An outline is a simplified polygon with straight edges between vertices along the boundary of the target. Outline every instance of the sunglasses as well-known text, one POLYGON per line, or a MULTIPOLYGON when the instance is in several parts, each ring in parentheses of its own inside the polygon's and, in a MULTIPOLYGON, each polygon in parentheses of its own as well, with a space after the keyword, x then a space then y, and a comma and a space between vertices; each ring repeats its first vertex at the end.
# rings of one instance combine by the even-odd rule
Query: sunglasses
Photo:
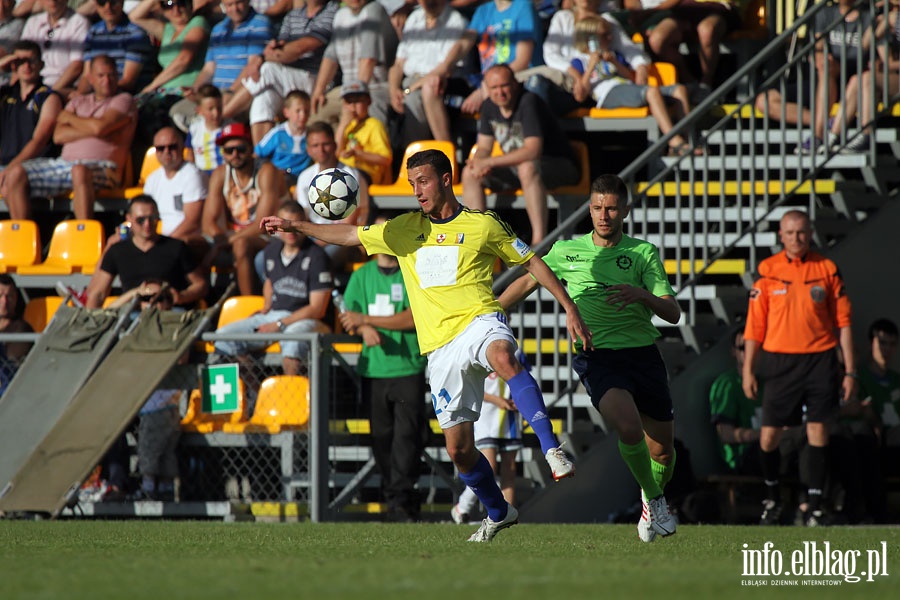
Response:
POLYGON ((143 225, 148 222, 152 223, 158 220, 158 216, 142 216, 134 219, 134 222, 138 225, 143 225))
POLYGON ((179 144, 173 144, 163 145, 159 145, 155 146, 156 152, 159 153, 166 151, 173 152, 177 152, 179 149, 179 144))
POLYGON ((244 145, 237 145, 228 147, 224 145, 222 149, 223 154, 230 156, 236 152, 240 154, 246 154, 249 150, 248 146, 244 145))
POLYGON ((166 10, 178 6, 184 8, 187 4, 186 0, 160 0, 159 5, 162 10, 166 10))
POLYGON ((96 4, 99 6, 114 5, 121 4, 123 0, 95 0, 96 4))

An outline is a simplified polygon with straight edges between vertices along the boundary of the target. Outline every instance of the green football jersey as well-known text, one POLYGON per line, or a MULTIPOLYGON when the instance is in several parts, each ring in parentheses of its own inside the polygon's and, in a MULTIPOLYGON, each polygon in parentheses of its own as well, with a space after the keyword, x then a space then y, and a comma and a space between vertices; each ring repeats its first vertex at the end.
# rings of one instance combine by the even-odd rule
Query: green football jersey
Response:
POLYGON ((591 233, 576 239, 557 241, 543 260, 566 285, 583 318, 593 335, 594 348, 620 349, 651 345, 661 335, 651 321, 654 313, 642 303, 635 303, 623 308, 608 303, 609 285, 626 284, 645 289, 657 297, 675 295, 666 274, 657 249, 653 244, 623 235, 622 239, 615 247, 607 248, 595 246, 591 233))

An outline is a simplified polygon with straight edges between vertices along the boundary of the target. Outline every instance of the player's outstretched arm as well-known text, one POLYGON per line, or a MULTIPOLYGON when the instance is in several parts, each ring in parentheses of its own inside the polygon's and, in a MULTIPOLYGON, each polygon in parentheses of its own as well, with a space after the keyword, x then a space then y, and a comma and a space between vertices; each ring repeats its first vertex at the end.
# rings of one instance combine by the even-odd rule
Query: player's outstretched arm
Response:
POLYGON ((289 220, 274 216, 269 216, 262 219, 259 227, 268 234, 273 234, 279 231, 300 233, 312 237, 330 244, 345 246, 353 246, 360 245, 357 226, 344 224, 317 224, 302 220, 289 220))
POLYGON ((581 339, 584 349, 593 349, 591 332, 584 322, 577 307, 560 281, 543 260, 533 255, 523 266, 534 278, 541 285, 551 293, 565 311, 567 316, 566 323, 570 339, 575 342, 581 339))

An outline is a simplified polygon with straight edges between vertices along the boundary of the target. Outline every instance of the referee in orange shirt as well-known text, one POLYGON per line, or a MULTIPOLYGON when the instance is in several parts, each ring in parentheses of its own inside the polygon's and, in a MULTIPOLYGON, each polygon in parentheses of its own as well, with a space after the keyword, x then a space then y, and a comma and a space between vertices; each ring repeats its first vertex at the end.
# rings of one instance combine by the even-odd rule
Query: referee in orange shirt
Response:
POLYGON ((779 472, 780 457, 779 444, 784 427, 801 425, 805 411, 809 458, 808 509, 804 519, 807 525, 822 525, 822 497, 826 474, 829 425, 836 420, 841 400, 846 401, 856 394, 857 382, 851 327, 851 307, 839 269, 832 261, 810 250, 812 227, 809 217, 804 211, 794 210, 785 213, 780 222, 779 236, 785 250, 762 261, 758 267, 759 277, 751 291, 745 333, 745 361, 742 375, 743 389, 747 398, 755 398, 758 390, 755 368, 761 347, 767 353, 760 366, 760 375, 764 380, 762 426, 760 437, 762 471, 767 487, 767 497, 761 523, 777 524, 781 515, 779 472), (835 348, 840 343, 846 370, 842 373, 835 348))

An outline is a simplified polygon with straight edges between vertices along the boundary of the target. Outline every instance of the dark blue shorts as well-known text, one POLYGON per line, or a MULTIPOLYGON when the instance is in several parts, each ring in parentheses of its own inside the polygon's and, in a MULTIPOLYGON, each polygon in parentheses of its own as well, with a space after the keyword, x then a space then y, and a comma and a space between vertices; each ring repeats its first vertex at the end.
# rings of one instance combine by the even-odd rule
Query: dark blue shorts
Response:
POLYGON ((600 400, 607 391, 614 388, 626 390, 631 394, 640 413, 658 421, 672 421, 674 417, 673 404, 668 385, 668 376, 664 362, 656 346, 651 345, 643 347, 620 349, 597 349, 578 354, 573 361, 573 368, 580 378, 591 398, 592 403, 596 408, 600 400))

